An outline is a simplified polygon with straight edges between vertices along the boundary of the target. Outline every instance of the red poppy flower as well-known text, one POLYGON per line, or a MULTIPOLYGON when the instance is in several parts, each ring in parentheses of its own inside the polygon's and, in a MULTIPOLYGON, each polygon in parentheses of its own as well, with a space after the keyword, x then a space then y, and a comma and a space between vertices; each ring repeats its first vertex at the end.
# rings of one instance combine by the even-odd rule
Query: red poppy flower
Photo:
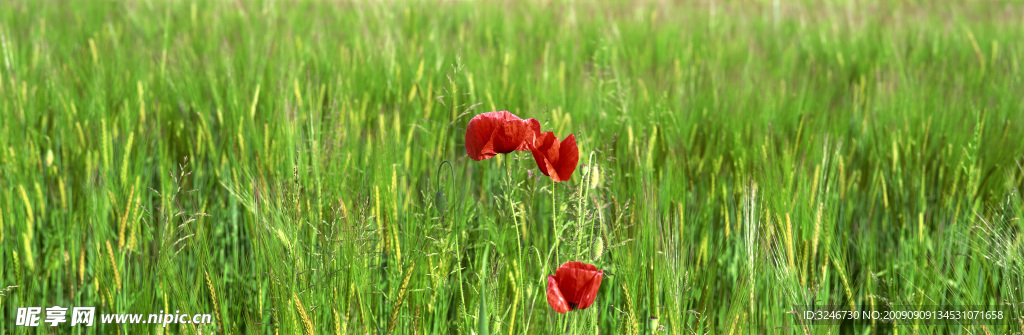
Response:
POLYGON ((506 111, 494 111, 477 115, 470 120, 467 128, 465 140, 466 151, 469 157, 478 161, 490 158, 498 154, 507 153, 514 151, 528 151, 534 140, 540 133, 540 123, 534 118, 524 120, 513 114, 506 111))
POLYGON ((565 313, 571 310, 588 308, 594 302, 603 276, 603 271, 598 271, 595 265, 571 261, 563 264, 556 270, 556 274, 548 277, 547 298, 550 306, 558 313, 565 313))
POLYGON ((560 142, 556 136, 551 132, 546 132, 536 138, 534 142, 534 146, 531 150, 540 171, 551 178, 556 182, 568 180, 576 169, 579 158, 578 148, 573 133, 560 142))

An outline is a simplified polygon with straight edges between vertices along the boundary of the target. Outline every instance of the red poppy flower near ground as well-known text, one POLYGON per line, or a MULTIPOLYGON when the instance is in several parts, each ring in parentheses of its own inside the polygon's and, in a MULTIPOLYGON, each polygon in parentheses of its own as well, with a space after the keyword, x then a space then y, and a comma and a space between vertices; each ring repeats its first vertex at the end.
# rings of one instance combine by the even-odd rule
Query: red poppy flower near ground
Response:
POLYGON ((578 148, 573 133, 560 142, 556 136, 551 132, 545 132, 536 138, 534 142, 534 146, 531 150, 538 167, 542 173, 549 176, 556 182, 568 180, 576 169, 579 158, 578 148))
POLYGON ((594 302, 603 276, 603 270, 599 272, 594 265, 580 262, 571 261, 563 264, 556 270, 556 274, 548 277, 547 298, 550 306, 558 313, 565 313, 571 310, 588 308, 594 302))
POLYGON ((506 111, 495 111, 479 114, 472 118, 467 127, 465 141, 466 151, 469 157, 477 161, 487 159, 499 154, 515 151, 524 151, 529 150, 536 137, 540 134, 540 123, 534 118, 524 120, 513 114, 506 111))

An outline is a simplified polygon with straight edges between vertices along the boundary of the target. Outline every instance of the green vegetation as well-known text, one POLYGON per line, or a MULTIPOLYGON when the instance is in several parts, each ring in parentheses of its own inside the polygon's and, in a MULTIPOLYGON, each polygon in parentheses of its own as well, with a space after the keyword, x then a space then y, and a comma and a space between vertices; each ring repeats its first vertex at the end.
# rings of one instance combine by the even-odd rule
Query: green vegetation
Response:
POLYGON ((1015 2, 918 3, 914 1, 705 2, 681 4, 613 0, 604 4, 532 2, 404 2, 377 4, 318 1, 12 1, 0 3, 0 289, 0 333, 49 331, 14 326, 18 307, 97 306, 97 313, 212 313, 213 325, 95 325, 82 333, 455 333, 692 334, 892 332, 886 325, 804 326, 788 310, 814 301, 879 311, 898 305, 957 305, 1008 306, 1007 322, 997 325, 909 325, 898 332, 999 334, 1024 333, 1024 75, 1024 6, 1015 2), (473 114, 506 109, 562 136, 574 133, 580 145, 580 167, 568 182, 554 183, 539 173, 530 153, 520 152, 478 162, 466 158, 463 135, 473 114), (568 260, 581 260, 607 271, 593 307, 558 315, 545 302, 546 276, 568 260))

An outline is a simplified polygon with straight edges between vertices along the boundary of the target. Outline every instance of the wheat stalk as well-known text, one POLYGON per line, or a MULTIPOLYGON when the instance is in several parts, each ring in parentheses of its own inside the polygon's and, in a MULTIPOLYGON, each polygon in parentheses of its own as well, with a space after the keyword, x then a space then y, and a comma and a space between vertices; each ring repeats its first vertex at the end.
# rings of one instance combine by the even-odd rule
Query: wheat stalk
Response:
POLYGON ((222 335, 224 332, 224 323, 219 306, 216 293, 209 274, 207 271, 204 271, 206 281, 211 297, 214 307, 216 313, 215 314, 217 318, 218 323, 220 324, 219 331, 222 335))
POLYGON ((342 326, 339 314, 336 309, 332 309, 333 314, 334 318, 335 328, 335 334, 339 335, 343 333, 344 329, 342 326))
POLYGON ((84 285, 84 281, 85 261, 85 251, 83 247, 80 251, 79 260, 79 267, 78 271, 79 281, 79 286, 84 285))
POLYGON ((415 262, 413 262, 406 271, 406 275, 400 287, 397 299, 393 310, 389 319, 388 328, 388 333, 392 333, 394 330, 399 312, 403 304, 409 283, 412 276, 415 265, 415 262))
POLYGON ((306 335, 314 334, 314 326, 301 302, 296 294, 293 293, 293 300, 295 304, 303 323, 304 328, 306 335))
POLYGON ((521 298, 521 291, 516 283, 513 276, 513 287, 515 287, 515 291, 512 309, 511 310, 512 315, 511 316, 511 320, 509 323, 509 335, 512 335, 515 328, 516 311, 517 311, 519 301, 521 298))
POLYGON ((106 243, 109 259, 111 263, 115 278, 115 291, 119 291, 121 286, 121 280, 118 269, 113 252, 113 249, 109 240, 107 240, 106 243))
POLYGON ((34 259, 31 247, 31 243, 34 233, 33 231, 34 227, 34 215, 31 202, 23 186, 19 184, 19 192, 23 201, 28 219, 26 222, 26 230, 22 235, 25 252, 25 267, 32 271, 34 270, 34 259))
POLYGON ((851 311, 857 310, 855 306, 851 288, 846 276, 844 270, 835 258, 832 258, 832 263, 836 266, 845 289, 846 294, 850 305, 851 311))
POLYGON ((625 296, 629 313, 629 324, 631 328, 629 330, 631 334, 639 334, 639 327, 638 322, 634 308, 634 302, 632 297, 624 281, 621 285, 625 296))
POLYGON ((123 248, 125 244, 125 231, 128 220, 130 213, 132 200, 134 197, 135 189, 135 185, 132 185, 131 190, 130 188, 129 196, 126 202, 124 215, 122 216, 121 221, 119 226, 118 241, 118 248, 119 250, 123 248))
POLYGON ((821 229, 821 222, 823 206, 823 203, 819 202, 814 228, 814 233, 813 233, 811 249, 810 262, 815 262, 817 254, 819 241, 819 236, 821 229))
POLYGON ((740 314, 736 314, 735 320, 734 321, 730 327, 730 329, 728 334, 733 335, 736 328, 735 327, 739 322, 740 314))

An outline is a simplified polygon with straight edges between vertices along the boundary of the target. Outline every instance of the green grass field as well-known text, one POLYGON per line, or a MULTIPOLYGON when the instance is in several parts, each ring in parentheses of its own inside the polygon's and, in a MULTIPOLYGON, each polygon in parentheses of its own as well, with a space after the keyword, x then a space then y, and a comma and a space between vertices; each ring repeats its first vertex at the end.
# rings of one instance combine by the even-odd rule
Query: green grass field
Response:
POLYGON ((865 334, 1024 334, 1024 39, 1024 3, 1013 1, 691 1, 526 2, 128 1, 0 1, 0 333, 313 334, 355 333, 450 334, 865 334), (478 162, 467 158, 464 140, 467 123, 475 114, 499 109, 536 120, 560 137, 576 134, 581 164, 569 181, 557 183, 539 173, 531 153, 520 152, 478 162), (881 321, 809 326, 789 311, 811 304, 872 311, 931 306, 969 306, 1005 312, 1002 322, 986 324, 963 320, 931 325, 908 321, 897 327, 881 321), (211 313, 213 324, 117 325, 16 327, 19 307, 94 306, 98 313, 211 313), (562 262, 587 261, 606 271, 594 306, 565 314, 555 313, 545 300, 546 279, 562 262))

